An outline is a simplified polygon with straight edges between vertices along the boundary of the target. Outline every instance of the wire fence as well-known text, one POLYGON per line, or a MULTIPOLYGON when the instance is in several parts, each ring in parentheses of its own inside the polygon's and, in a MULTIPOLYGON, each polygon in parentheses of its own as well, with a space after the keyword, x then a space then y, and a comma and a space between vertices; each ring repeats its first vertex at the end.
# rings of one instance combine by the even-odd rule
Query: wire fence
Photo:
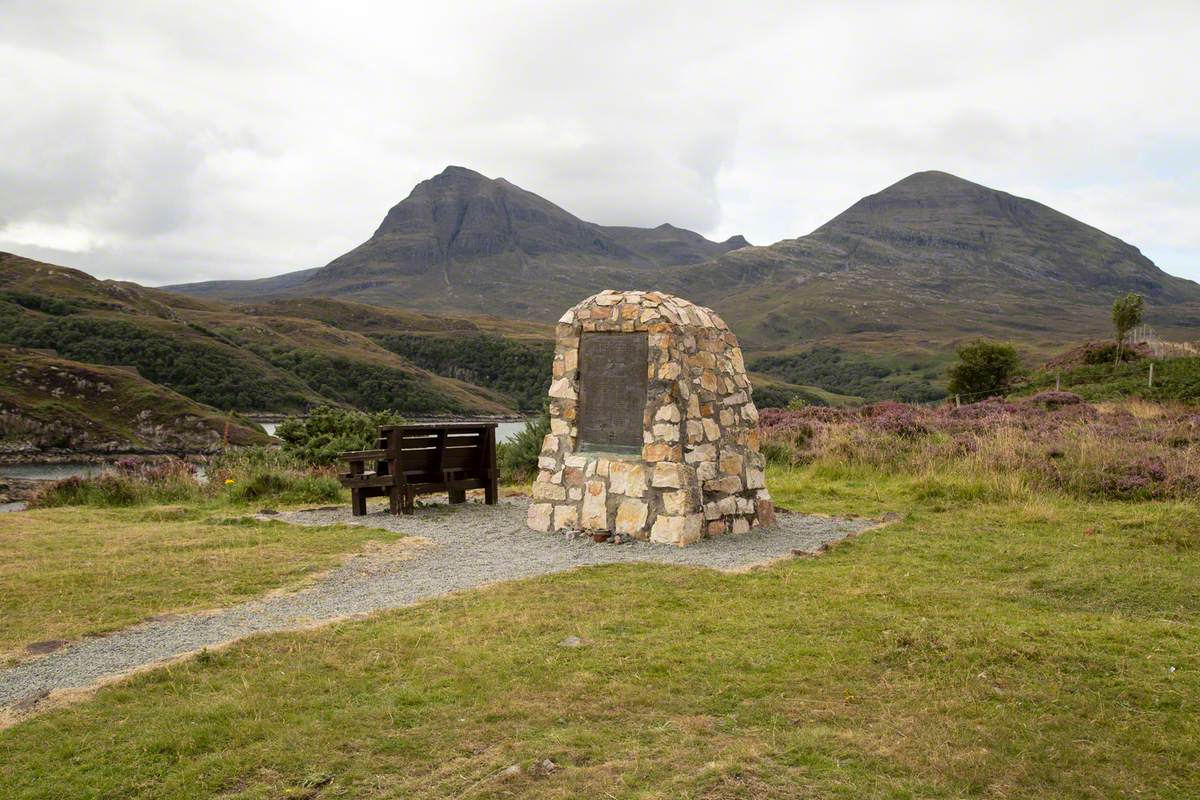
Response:
POLYGON ((1161 339, 1150 325, 1140 324, 1131 330, 1123 340, 1124 345, 1129 346, 1142 345, 1148 349, 1152 357, 1159 359, 1165 359, 1200 355, 1200 347, 1191 342, 1174 342, 1161 339))

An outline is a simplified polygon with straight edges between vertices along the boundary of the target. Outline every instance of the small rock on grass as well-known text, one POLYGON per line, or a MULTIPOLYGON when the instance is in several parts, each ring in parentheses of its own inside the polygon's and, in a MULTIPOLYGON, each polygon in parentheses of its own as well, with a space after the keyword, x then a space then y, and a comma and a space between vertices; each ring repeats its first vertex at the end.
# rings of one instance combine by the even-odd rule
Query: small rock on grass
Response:
POLYGON ((23 695, 14 702, 12 706, 15 710, 24 712, 33 709, 39 702, 50 694, 49 689, 43 688, 39 688, 23 695))
POLYGON ((536 776, 543 776, 548 775, 558 770, 558 766, 552 759, 546 758, 539 762, 535 762, 530 769, 530 773, 536 776))
POLYGON ((568 648, 576 648, 581 647, 584 643, 580 637, 574 636, 567 636, 558 643, 558 646, 568 648))

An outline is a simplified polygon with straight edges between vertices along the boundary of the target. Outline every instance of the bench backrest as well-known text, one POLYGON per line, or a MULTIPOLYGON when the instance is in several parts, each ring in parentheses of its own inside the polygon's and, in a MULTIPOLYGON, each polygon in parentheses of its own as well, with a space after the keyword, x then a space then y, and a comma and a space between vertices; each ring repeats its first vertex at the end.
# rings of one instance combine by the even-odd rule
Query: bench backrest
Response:
POLYGON ((397 446, 401 470, 406 472, 438 473, 444 470, 461 470, 463 475, 469 477, 484 477, 493 466, 495 455, 490 452, 492 427, 471 428, 455 427, 449 428, 423 427, 393 430, 384 434, 390 448, 392 441, 397 446))

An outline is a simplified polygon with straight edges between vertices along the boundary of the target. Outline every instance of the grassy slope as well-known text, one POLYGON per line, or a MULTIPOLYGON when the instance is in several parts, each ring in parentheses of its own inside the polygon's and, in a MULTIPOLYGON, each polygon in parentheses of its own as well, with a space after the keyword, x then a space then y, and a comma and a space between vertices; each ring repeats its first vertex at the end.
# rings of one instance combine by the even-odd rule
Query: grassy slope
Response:
POLYGON ((42 639, 75 639, 121 628, 155 615, 230 605, 272 589, 295 587, 370 541, 388 542, 400 537, 397 533, 352 526, 306 528, 231 516, 228 510, 163 506, 120 510, 65 508, 0 515, 0 619, 0 659, 19 655, 23 646, 42 639))
POLYGON ((458 331, 482 331, 498 333, 510 338, 523 339, 552 339, 554 334, 553 325, 491 316, 451 316, 423 313, 397 308, 389 308, 350 301, 324 298, 296 298, 292 299, 278 299, 251 305, 238 306, 237 310, 255 316, 284 316, 318 320, 336 328, 368 335, 386 334, 401 331, 409 333, 446 333, 458 331))
POLYGON ((371 410, 400 409, 417 413, 470 411, 497 414, 512 413, 511 399, 494 391, 430 372, 387 350, 360 333, 335 328, 322 322, 300 317, 272 316, 246 316, 235 312, 187 312, 188 319, 208 327, 276 367, 298 376, 333 400, 371 410), (383 384, 373 391, 371 380, 383 384))
POLYGON ((754 400, 759 408, 774 407, 786 407, 789 400, 794 397, 811 404, 835 406, 852 406, 862 404, 862 399, 856 396, 840 394, 823 389, 817 386, 792 383, 764 373, 750 372, 749 377, 754 388, 754 400))
POLYGON ((1082 365, 1063 370, 1045 369, 1034 372, 1015 394, 1026 395, 1053 389, 1058 385, 1063 389, 1078 394, 1086 400, 1094 402, 1136 397, 1158 401, 1200 402, 1200 357, 1187 357, 1165 360, 1142 360, 1119 365, 1111 364, 1082 365), (1149 372, 1152 362, 1154 367, 1154 384, 1150 385, 1149 372))
POLYGON ((1177 503, 1077 503, 1040 495, 989 501, 979 488, 955 474, 907 476, 827 469, 772 473, 772 492, 785 506, 829 512, 903 512, 903 522, 861 535, 817 559, 790 560, 740 575, 655 566, 601 567, 493 587, 318 631, 256 638, 217 654, 140 676, 103 690, 88 703, 48 713, 0 734, 0 781, 18 798, 73 794, 170 797, 797 797, 1194 797, 1200 789, 1200 741, 1194 723, 1200 689, 1196 582, 1200 577, 1200 511, 1177 503), (548 757, 560 767, 545 777, 530 768, 548 757), (556 646, 568 634, 586 640, 577 650, 556 646), (507 778, 502 771, 515 762, 522 774, 507 778))
MULTIPOLYGON (((492 391, 422 370, 355 332, 320 322, 315 314, 300 315, 242 313, 218 303, 111 281, 99 281, 82 272, 0 253, 0 307, 9 329, 0 339, 16 337, 26 346, 58 348, 64 356, 100 363, 136 365, 148 377, 215 406, 246 411, 296 412, 318 403, 351 404, 358 400, 351 386, 338 386, 339 378, 358 384, 378 403, 408 399, 414 406, 398 410, 416 413, 440 412, 511 413, 512 401, 492 391), (47 298, 67 305, 48 311, 39 305, 47 298)), ((516 325, 523 332, 536 326, 516 325)))
POLYGON ((84 364, 27 350, 0 346, 0 406, 19 419, 10 419, 0 436, 14 443, 28 442, 42 449, 68 447, 75 451, 97 450, 100 446, 120 452, 200 451, 221 443, 227 434, 229 442, 237 445, 266 444, 266 435, 219 412, 122 369, 84 364))

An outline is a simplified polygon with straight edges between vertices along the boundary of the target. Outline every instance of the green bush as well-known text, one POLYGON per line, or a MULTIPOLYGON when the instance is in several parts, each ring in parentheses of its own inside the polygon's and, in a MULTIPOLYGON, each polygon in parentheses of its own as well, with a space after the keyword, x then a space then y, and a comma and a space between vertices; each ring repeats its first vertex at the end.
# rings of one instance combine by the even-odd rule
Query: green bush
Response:
POLYGON ((75 476, 50 483, 40 488, 31 500, 30 506, 37 508, 68 506, 123 507, 155 503, 174 503, 200 499, 205 489, 197 479, 194 467, 182 461, 174 459, 155 462, 142 462, 135 459, 123 459, 99 474, 87 477, 75 476))
POLYGON ((527 421, 525 427, 511 441, 500 443, 497 449, 498 466, 501 483, 519 483, 532 481, 537 474, 539 457, 544 437, 550 432, 549 416, 545 412, 541 416, 527 421))
POLYGON ((335 463, 340 453, 353 450, 373 449, 377 446, 378 426, 403 423, 402 417, 395 412, 387 411, 368 413, 323 406, 313 409, 306 418, 288 418, 277 427, 275 435, 283 441, 283 452, 305 464, 323 466, 335 463))
POLYGON ((959 362, 950 368, 948 391, 953 395, 961 395, 963 399, 974 401, 1004 394, 1018 373, 1019 357, 1016 350, 1011 344, 978 339, 960 347, 957 352, 959 362))
POLYGON ((761 442, 760 450, 769 466, 794 466, 797 462, 793 449, 785 443, 772 440, 761 442))
POLYGON ((245 505, 319 503, 339 502, 345 493, 331 470, 314 469, 301 460, 278 449, 257 447, 230 450, 210 458, 204 465, 204 478, 199 477, 196 467, 178 460, 144 462, 134 459, 123 459, 97 476, 68 478, 44 486, 31 501, 31 507, 43 508, 67 506, 120 507, 174 503, 245 505))
POLYGON ((0 302, 6 301, 30 310, 40 312, 54 316, 68 316, 83 310, 84 305, 78 302, 54 297, 8 290, 0 293, 0 302))
POLYGON ((207 469, 210 492, 219 498, 233 503, 256 504, 267 502, 285 504, 338 502, 343 497, 343 490, 332 469, 315 468, 301 456, 279 448, 253 447, 233 449, 209 459, 207 469))

